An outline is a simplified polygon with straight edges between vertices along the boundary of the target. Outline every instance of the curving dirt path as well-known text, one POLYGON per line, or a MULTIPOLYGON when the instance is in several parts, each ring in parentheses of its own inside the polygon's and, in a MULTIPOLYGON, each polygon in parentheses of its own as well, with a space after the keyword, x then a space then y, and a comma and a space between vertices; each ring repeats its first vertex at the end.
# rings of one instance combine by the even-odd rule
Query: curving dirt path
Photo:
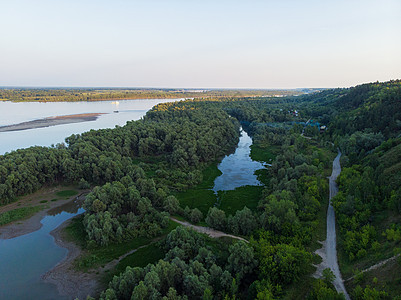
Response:
POLYGON ((198 226, 197 226, 185 221, 181 221, 176 219, 172 217, 170 217, 171 220, 182 225, 186 227, 189 227, 198 232, 201 233, 205 234, 213 238, 228 237, 244 241, 244 242, 248 243, 248 241, 244 238, 229 234, 223 233, 225 232, 218 231, 208 227, 198 226))
MULTIPOLYGON (((390 262, 398 258, 401 254, 398 254, 394 256, 379 262, 374 265, 373 265, 370 267, 360 271, 362 273, 369 272, 369 271, 377 269, 381 267, 389 262, 390 262)), ((344 281, 348 281, 351 280, 355 278, 355 276, 353 276, 349 278, 344 281)))
MULTIPOLYGON (((68 226, 72 219, 69 219, 50 233, 55 239, 56 244, 68 250, 67 256, 51 270, 44 274, 42 277, 45 282, 51 283, 56 285, 59 293, 63 296, 67 296, 73 299, 77 298, 84 299, 89 295, 93 297, 99 294, 104 287, 102 287, 99 280, 102 274, 107 271, 112 269, 124 258, 133 253, 158 241, 159 239, 157 238, 147 244, 134 249, 109 262, 102 267, 95 268, 86 272, 79 271, 74 269, 73 263, 76 258, 81 255, 83 251, 74 243, 66 240, 63 235, 63 229, 68 226)), ((237 236, 224 233, 207 227, 197 226, 184 221, 180 221, 170 216, 170 219, 179 224, 193 229, 198 232, 206 234, 213 238, 226 237, 230 237, 235 239, 242 240, 248 243, 248 241, 243 238, 237 236)))
POLYGON ((322 244, 322 248, 317 250, 315 253, 321 256, 323 260, 318 266, 317 264, 317 270, 314 275, 315 278, 320 278, 322 275, 322 271, 326 268, 330 268, 334 274, 335 278, 333 284, 337 291, 344 294, 346 299, 350 299, 350 298, 345 288, 343 279, 342 279, 338 264, 337 254, 336 247, 336 231, 335 214, 334 209, 331 203, 331 199, 338 193, 338 188, 336 182, 336 180, 339 175, 341 171, 340 161, 341 153, 339 150, 337 155, 333 162, 333 167, 331 176, 329 178, 329 204, 327 214, 327 235, 326 239, 322 244))

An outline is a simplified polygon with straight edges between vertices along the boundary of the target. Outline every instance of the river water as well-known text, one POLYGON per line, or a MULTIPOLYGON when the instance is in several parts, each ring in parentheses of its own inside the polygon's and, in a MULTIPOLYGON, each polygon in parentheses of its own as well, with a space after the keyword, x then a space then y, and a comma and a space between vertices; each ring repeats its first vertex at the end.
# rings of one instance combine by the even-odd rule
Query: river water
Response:
MULTIPOLYGON (((146 112, 156 104, 181 100, 179 99, 147 99, 141 100, 105 101, 91 102, 50 102, 46 103, 34 102, 15 103, 9 102, 0 102, 0 126, 10 125, 55 116, 88 113, 105 113, 96 120, 92 121, 54 126, 50 127, 8 132, 0 132, 0 154, 21 148, 29 147, 34 145, 47 146, 58 143, 63 142, 66 137, 93 129, 112 128, 117 125, 122 126, 128 121, 137 120, 144 116, 146 112)), ((42 275, 51 269, 66 256, 67 250, 56 245, 54 239, 49 233, 67 220, 83 212, 78 203, 72 202, 70 205, 51 210, 41 221, 43 225, 40 230, 11 239, 5 240, 0 239, 0 299, 65 299, 59 295, 55 285, 43 282, 42 275)))
POLYGON ((218 169, 223 173, 215 179, 213 190, 214 192, 221 191, 233 190, 238 187, 249 185, 257 186, 262 184, 254 173, 257 170, 265 168, 263 164, 257 161, 253 161, 250 156, 252 142, 252 138, 241 128, 241 134, 238 145, 234 153, 224 157, 220 164, 218 165, 218 169))
POLYGON ((183 99, 142 99, 138 100, 101 101, 87 102, 24 102, 16 103, 5 101, 0 101, 0 126, 11 125, 44 118, 63 115, 93 113, 105 113, 93 121, 60 125, 43 128, 30 129, 20 131, 0 132, 0 155, 21 148, 25 148, 36 145, 45 146, 64 142, 64 139, 72 134, 78 134, 92 129, 113 128, 117 125, 121 126, 125 125, 127 121, 140 119, 150 109, 156 104, 161 103, 177 101, 183 99))
POLYGON ((54 239, 49 233, 60 225, 65 221, 83 212, 78 203, 73 202, 68 205, 49 211, 49 215, 45 216, 41 221, 43 226, 37 231, 11 239, 5 240, 0 239, 0 299, 65 299, 58 294, 56 286, 42 281, 41 276, 51 269, 67 255, 67 249, 59 247, 55 244, 54 239))
MULTIPOLYGON (((109 113, 99 117, 96 121, 86 122, 12 132, 0 132, 0 154, 19 148, 40 145, 46 146, 64 141, 64 138, 74 133, 81 133, 90 129, 111 128, 117 125, 123 126, 128 120, 136 120, 142 117, 150 108, 158 103, 175 101, 170 99, 146 100, 111 101, 76 103, 18 103, 0 102, 0 126, 9 125, 52 116, 85 113, 109 113), (112 113, 118 109, 119 113, 112 113)), ((46 283, 41 280, 42 275, 51 269, 66 256, 67 250, 56 245, 53 238, 49 233, 67 220, 85 211, 74 203, 69 207, 64 206, 50 212, 41 222, 43 226, 40 230, 8 240, 0 240, 0 299, 65 299, 58 294, 56 285, 46 283)), ((220 190, 232 190, 243 185, 261 185, 254 172, 265 167, 262 163, 254 161, 250 158, 250 148, 253 139, 242 129, 238 145, 234 153, 225 157, 218 166, 223 175, 216 178, 213 190, 216 192, 220 190)))

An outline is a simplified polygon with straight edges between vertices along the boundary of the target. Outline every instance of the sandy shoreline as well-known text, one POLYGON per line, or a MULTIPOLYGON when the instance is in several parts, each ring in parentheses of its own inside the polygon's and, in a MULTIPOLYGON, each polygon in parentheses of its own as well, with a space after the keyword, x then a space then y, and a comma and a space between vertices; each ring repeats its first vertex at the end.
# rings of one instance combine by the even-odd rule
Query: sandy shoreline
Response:
POLYGON ((30 121, 12 125, 0 126, 0 132, 19 131, 31 129, 41 128, 60 125, 66 124, 77 123, 81 122, 94 121, 101 115, 106 113, 88 113, 84 114, 78 114, 59 116, 51 117, 30 121))

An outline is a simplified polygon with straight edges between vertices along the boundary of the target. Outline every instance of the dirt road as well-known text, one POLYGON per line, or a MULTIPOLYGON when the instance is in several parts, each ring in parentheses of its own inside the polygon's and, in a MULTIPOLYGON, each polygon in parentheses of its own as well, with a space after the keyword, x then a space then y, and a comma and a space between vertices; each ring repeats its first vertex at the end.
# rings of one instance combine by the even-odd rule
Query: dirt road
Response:
POLYGON ((330 190, 329 199, 329 204, 327 214, 327 235, 326 239, 323 243, 323 247, 315 252, 323 258, 322 263, 317 266, 317 270, 314 276, 318 278, 322 276, 322 271, 326 268, 330 268, 335 275, 335 279, 333 284, 338 292, 345 295, 346 299, 350 299, 345 288, 343 280, 339 269, 337 256, 336 245, 336 231, 335 214, 334 209, 331 203, 331 199, 338 193, 338 188, 336 182, 336 180, 339 175, 341 171, 340 161, 341 153, 340 150, 333 162, 333 168, 331 176, 329 178, 329 192, 330 190))
POLYGON ((233 235, 227 234, 223 232, 215 230, 209 227, 197 226, 185 221, 180 221, 172 217, 170 217, 170 219, 177 223, 178 223, 186 227, 189 227, 198 232, 206 234, 213 238, 226 237, 228 237, 244 241, 248 243, 248 241, 244 238, 233 235))

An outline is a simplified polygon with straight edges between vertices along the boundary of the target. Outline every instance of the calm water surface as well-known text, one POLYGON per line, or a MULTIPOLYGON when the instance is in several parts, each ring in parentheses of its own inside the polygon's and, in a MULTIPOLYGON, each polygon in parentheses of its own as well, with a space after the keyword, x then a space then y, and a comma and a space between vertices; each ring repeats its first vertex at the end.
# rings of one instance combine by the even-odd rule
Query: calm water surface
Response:
POLYGON ((140 119, 150 108, 159 103, 171 102, 180 100, 182 99, 144 99, 140 100, 99 101, 93 102, 26 102, 16 103, 4 101, 0 101, 0 126, 10 125, 54 116, 88 113, 107 113, 100 116, 94 121, 60 125, 50 127, 8 132, 0 132, 0 155, 20 148, 25 148, 36 145, 43 146, 48 146, 63 142, 65 138, 73 134, 81 133, 92 129, 113 128, 117 125, 121 126, 125 125, 127 121, 140 119))
POLYGON ((241 135, 236 149, 234 153, 224 158, 218 166, 218 168, 223 174, 215 179, 213 191, 217 192, 218 191, 234 190, 235 188, 247 185, 262 185, 254 173, 256 170, 263 169, 264 165, 257 161, 253 161, 250 156, 250 147, 252 144, 252 138, 241 128, 241 135))
MULTIPOLYGON (((15 124, 27 121, 53 116, 83 113, 108 113, 93 121, 20 131, 0 133, 0 154, 17 149, 37 145, 47 146, 64 141, 65 137, 92 129, 111 128, 124 125, 127 121, 140 119, 149 109, 158 103, 176 101, 171 99, 158 99, 156 100, 135 100, 69 103, 20 103, 0 102, 0 126, 15 124), (118 109, 119 113, 112 113, 118 109)), ((78 202, 51 211, 41 222, 43 227, 35 232, 7 240, 0 240, 0 299, 61 299, 54 285, 45 283, 41 280, 41 276, 52 268, 66 256, 67 250, 56 245, 53 238, 49 233, 68 219, 83 212, 83 208, 78 208, 78 202)), ((218 167, 222 173, 215 181, 213 191, 232 190, 243 185, 261 185, 254 172, 265 167, 262 163, 254 161, 250 158, 250 147, 253 141, 246 132, 241 129, 241 136, 235 153, 225 157, 218 167)))
POLYGON ((68 219, 85 211, 76 203, 73 202, 60 208, 49 211, 49 215, 43 218, 41 222, 43 225, 40 230, 21 236, 12 239, 4 240, 0 239, 0 299, 65 299, 58 294, 56 286, 42 281, 41 276, 51 269, 67 255, 67 250, 56 245, 53 238, 49 233, 68 219))
MULTIPOLYGON (((105 101, 93 102, 69 102, 40 103, 30 102, 22 103, 0 102, 0 126, 16 124, 52 116, 87 113, 106 113, 94 121, 60 125, 51 127, 9 132, 0 132, 0 154, 21 148, 29 147, 34 145, 47 146, 58 143, 63 142, 65 138, 73 134, 81 133, 92 129, 113 128, 117 125, 121 126, 125 125, 127 121, 140 119, 150 108, 159 103, 176 101, 181 99, 147 99, 141 100, 105 101)), ((5 240, 0 239, 0 299, 63 299, 58 293, 55 285, 46 283, 41 280, 41 276, 52 268, 66 256, 67 250, 56 245, 53 238, 49 233, 67 220, 83 212, 83 208, 79 208, 79 203, 71 202, 71 203, 49 211, 48 216, 44 217, 41 222, 43 226, 40 230, 11 239, 5 240)))

